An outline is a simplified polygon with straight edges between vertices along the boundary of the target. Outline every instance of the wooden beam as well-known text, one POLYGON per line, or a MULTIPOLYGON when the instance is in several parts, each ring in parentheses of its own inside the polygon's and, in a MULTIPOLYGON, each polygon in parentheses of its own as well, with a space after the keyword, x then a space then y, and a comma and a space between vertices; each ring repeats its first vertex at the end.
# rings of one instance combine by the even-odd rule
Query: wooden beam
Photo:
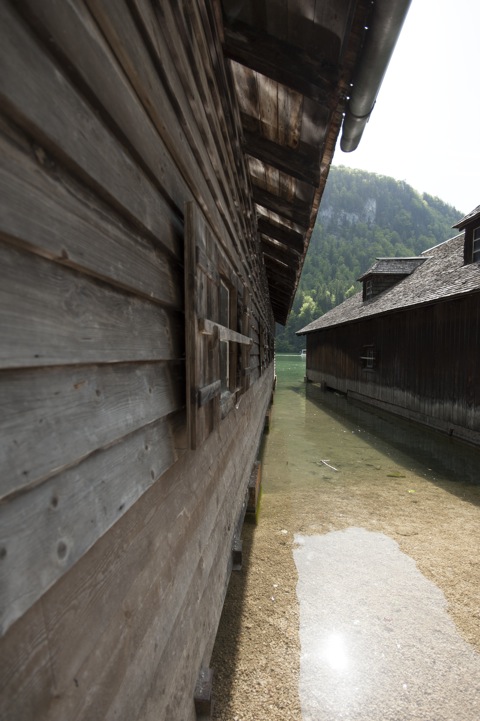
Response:
POLYGON ((314 59, 302 50, 276 38, 261 30, 256 30, 245 23, 236 22, 231 26, 225 28, 224 52, 227 57, 264 75, 319 103, 323 104, 329 101, 330 96, 334 89, 337 76, 336 71, 329 65, 322 66, 321 53, 319 58, 314 59))
POLYGON ((288 290, 291 294, 293 285, 294 285, 297 272, 289 267, 284 263, 264 254, 264 260, 269 280, 270 289, 273 287, 277 288, 281 285, 283 285, 286 291, 288 290))
POLYGON ((295 266, 297 269, 302 259, 298 252, 284 245, 280 245, 273 242, 269 238, 262 237, 261 244, 262 250, 264 254, 273 258, 292 267, 295 266))
POLYGON ((284 263, 270 256, 264 254, 264 258, 267 269, 267 274, 269 266, 273 277, 269 287, 276 286, 280 283, 286 288, 290 288, 290 293, 292 292, 297 276, 297 271, 291 268, 284 263))
POLYGON ((285 147, 251 132, 244 131, 244 149, 246 153, 279 170, 284 173, 315 187, 320 183, 320 164, 318 153, 311 147, 309 155, 302 150, 285 147))
POLYGON ((194 696, 195 709, 197 717, 210 718, 212 711, 212 695, 213 673, 212 669, 208 668, 201 668, 195 687, 194 696))
POLYGON ((309 226, 310 220, 311 204, 303 201, 297 201, 295 205, 280 197, 253 184, 252 186, 254 202, 264 207, 293 222, 306 230, 309 226))
POLYGON ((256 461, 253 467, 249 481, 248 490, 248 501, 246 510, 247 514, 256 514, 260 494, 262 474, 262 467, 260 461, 256 461))
POLYGON ((277 224, 268 221, 268 219, 264 217, 259 217, 258 222, 258 230, 260 234, 265 235, 278 241, 286 245, 300 253, 304 253, 304 236, 296 231, 285 226, 281 226, 277 224))
POLYGON ((212 383, 208 385, 198 389, 197 394, 197 402, 200 407, 204 406, 211 400, 220 394, 221 390, 221 380, 217 380, 212 383))
POLYGON ((249 346, 252 345, 252 339, 233 330, 208 319, 199 319, 199 329, 202 334, 209 335, 213 334, 215 328, 218 328, 220 341, 227 341, 249 346))

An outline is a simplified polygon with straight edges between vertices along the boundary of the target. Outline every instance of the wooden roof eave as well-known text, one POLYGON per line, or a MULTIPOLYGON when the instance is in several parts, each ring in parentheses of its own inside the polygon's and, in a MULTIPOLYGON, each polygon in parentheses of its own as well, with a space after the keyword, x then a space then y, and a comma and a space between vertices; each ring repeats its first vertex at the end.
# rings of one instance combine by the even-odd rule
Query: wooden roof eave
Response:
POLYGON ((260 134, 244 130, 244 141, 243 145, 245 153, 267 164, 296 179, 316 187, 320 180, 320 168, 318 158, 318 151, 314 148, 297 149, 287 148, 260 136, 260 134))
MULTIPOLYGON (((233 62, 229 64, 233 85, 246 104, 239 103, 242 126, 242 148, 245 159, 254 158, 265 167, 264 175, 260 165, 251 166, 250 178, 253 200, 257 207, 258 233, 296 249, 295 268, 287 276, 283 275, 282 263, 290 257, 280 259, 277 252, 268 254, 268 250, 261 246, 267 273, 272 308, 277 322, 285 322, 292 306, 325 184, 342 120, 353 71, 358 59, 370 5, 370 0, 357 0, 347 12, 352 14, 346 25, 339 62, 328 62, 317 53, 318 44, 311 43, 310 53, 315 47, 315 58, 308 54, 308 45, 292 44, 280 39, 288 36, 278 28, 275 38, 265 31, 266 8, 263 0, 258 0, 258 4, 252 5, 252 17, 258 18, 254 25, 232 18, 233 13, 223 15, 222 46, 225 57, 233 62), (291 90, 296 108, 303 107, 303 114, 293 136, 288 125, 288 115, 281 116, 279 107, 277 129, 271 124, 274 117, 270 111, 266 119, 255 111, 256 103, 266 99, 268 109, 276 95, 272 82, 283 88, 278 97, 286 98, 291 90), (284 176, 276 186, 274 175, 275 170, 284 176), (250 72, 237 73, 241 65, 250 72), (276 282, 276 274, 282 274, 281 283, 276 282)), ((287 113, 291 103, 287 100, 281 112, 287 113)), ((230 4, 225 0, 227 9, 231 10, 230 4)), ((242 11, 244 19, 249 13, 242 11)))
POLYGON ((262 74, 277 82, 287 85, 291 89, 320 103, 327 101, 337 81, 337 74, 335 69, 330 66, 319 67, 318 60, 310 58, 307 54, 291 45, 269 35, 263 31, 255 29, 251 26, 237 21, 224 28, 224 40, 223 45, 225 56, 262 74))

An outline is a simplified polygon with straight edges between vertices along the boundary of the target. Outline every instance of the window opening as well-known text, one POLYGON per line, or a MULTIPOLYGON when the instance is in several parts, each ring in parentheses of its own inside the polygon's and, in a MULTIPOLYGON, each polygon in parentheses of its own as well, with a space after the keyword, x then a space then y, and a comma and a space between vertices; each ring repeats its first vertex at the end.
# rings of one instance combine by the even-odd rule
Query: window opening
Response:
POLYGON ((374 346, 365 346, 363 349, 362 357, 361 355, 362 368, 369 370, 375 369, 375 350, 374 346))
MULTIPOLYGON (((221 392, 224 393, 230 389, 230 344, 228 340, 220 340, 220 364, 221 392)), ((222 279, 220 283, 219 321, 222 326, 230 328, 230 290, 222 279)))
POLYGON ((474 262, 480 262, 480 226, 473 230, 473 239, 472 260, 474 262))

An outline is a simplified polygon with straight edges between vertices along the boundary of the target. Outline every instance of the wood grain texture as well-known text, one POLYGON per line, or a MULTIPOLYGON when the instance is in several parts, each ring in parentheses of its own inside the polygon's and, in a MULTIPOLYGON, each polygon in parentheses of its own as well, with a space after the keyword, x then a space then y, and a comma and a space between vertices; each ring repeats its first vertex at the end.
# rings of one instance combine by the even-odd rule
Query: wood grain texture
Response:
MULTIPOLYGON (((50 164, 44 152, 36 156, 0 135, 0 151, 2 158, 0 169, 0 197, 1 219, 0 231, 12 238, 26 244, 40 254, 126 289, 180 310, 183 304, 180 271, 168 253, 162 252, 162 245, 142 236, 121 222, 120 218, 105 205, 75 182, 57 166, 50 164)), ((180 245, 180 234, 173 223, 165 225, 166 248, 172 249, 180 245)))
POLYGON ((219 340, 233 342, 238 344, 250 346, 252 343, 252 339, 229 328, 221 325, 211 320, 203 318, 198 318, 198 330, 205 335, 212 335, 215 328, 218 330, 219 340))
POLYGON ((480 332, 480 294, 478 291, 464 297, 405 309, 318 331, 307 338, 307 346, 312 355, 308 362, 307 374, 318 381, 345 392, 355 393, 390 406, 393 411, 478 444, 480 439, 480 415, 479 410, 480 386, 475 369, 478 364, 480 332), (365 368, 361 361, 366 344, 374 348, 375 364, 372 370, 365 368))
POLYGON ((200 390, 220 380, 220 364, 219 327, 217 321, 219 317, 219 293, 220 279, 219 272, 221 253, 211 229, 205 218, 195 203, 188 203, 185 210, 185 305, 187 376, 187 415, 191 449, 198 449, 218 424, 220 419, 220 411, 218 394, 214 394, 205 404, 198 404, 200 390), (207 335, 202 332, 200 321, 206 317, 212 321, 211 333, 207 335))
POLYGON ((0 640, 0 718, 4 721, 20 721, 46 719, 56 693, 45 622, 41 605, 38 604, 25 615, 22 624, 15 624, 6 636, 0 640))
POLYGON ((168 421, 161 420, 127 437, 115 445, 91 455, 79 465, 56 476, 26 494, 18 496, 0 506, 0 547, 4 549, 0 569, 0 635, 37 600, 98 541, 101 537, 175 461, 175 452, 168 421))
POLYGON ((17 5, 24 14, 48 41, 50 47, 56 46, 67 62, 71 63, 103 111, 111 120, 138 154, 139 159, 162 191, 180 210, 191 196, 187 186, 157 130, 124 74, 113 53, 85 4, 70 0, 42 0, 41 4, 33 0, 18 0, 17 5))
MULTIPOLYGON (((250 193, 244 195, 241 204, 236 196, 238 184, 243 187, 246 182, 238 177, 239 170, 230 168, 229 152, 225 146, 216 115, 221 105, 221 91, 216 89, 217 77, 212 74, 206 80, 203 65, 209 65, 211 47, 206 48, 201 60, 200 77, 194 76, 192 53, 202 30, 196 26, 196 31, 186 29, 179 3, 163 2, 155 12, 149 0, 135 0, 135 6, 144 32, 148 37, 155 55, 143 57, 144 51, 140 43, 134 43, 137 31, 129 16, 110 18, 105 0, 89 0, 90 5, 117 49, 126 70, 144 103, 148 107, 156 124, 188 181, 193 197, 208 218, 219 241, 235 266, 243 259, 254 269, 248 282, 256 290, 264 317, 268 316, 261 290, 262 269, 252 239, 256 237, 254 227, 246 228, 244 214, 252 224, 254 216, 250 193), (166 103, 161 101, 167 89, 176 98, 177 110, 172 117, 167 96, 166 103), (165 85, 159 84, 158 74, 151 69, 152 59, 162 69, 165 85), (200 98, 198 85, 206 88, 217 97, 200 98), (180 132, 184 136, 183 145, 175 138, 180 132), (223 148, 223 156, 219 156, 218 144, 223 148), (218 135, 212 135, 212 127, 218 129, 218 135), (227 179, 226 175, 233 173, 233 180, 227 179), (238 213, 239 208, 248 209, 243 213, 238 213), (155 93, 148 92, 153 86, 155 93)), ((194 28, 194 22, 189 19, 188 28, 194 28)))
POLYGON ((0 244, 0 325, 1 331, 0 368, 47 366, 53 365, 131 361, 164 360, 178 358, 182 352, 181 342, 175 325, 178 321, 158 305, 114 290, 74 271, 57 265, 37 256, 0 244))
POLYGON ((0 60, 3 70, 0 76, 0 96, 10 116, 37 139, 41 145, 77 173, 99 193, 155 237, 166 239, 165 228, 170 224, 170 214, 166 202, 131 157, 69 81, 61 70, 42 49, 36 40, 8 5, 2 3, 0 7, 0 60))
POLYGON ((0 442, 0 464, 2 471, 0 482, 0 499, 27 490, 68 467, 76 464, 95 451, 181 408, 184 402, 181 390, 166 363, 143 363, 139 365, 123 364, 14 371, 0 372, 0 405, 2 416, 2 434, 0 442))
POLYGON ((224 594, 231 551, 230 544, 235 528, 236 499, 248 484, 249 472, 258 448, 259 433, 274 374, 272 367, 256 388, 251 388, 236 414, 228 416, 199 452, 186 454, 139 501, 43 599, 43 604, 49 641, 54 651, 52 662, 60 694, 57 706, 49 721, 73 718, 83 721, 96 721, 165 718, 187 718, 185 709, 188 698, 192 701, 196 675, 207 645, 213 640, 221 609, 217 602, 224 594), (204 624, 202 634, 197 634, 199 624, 204 624), (176 714, 172 712, 176 698, 176 714))

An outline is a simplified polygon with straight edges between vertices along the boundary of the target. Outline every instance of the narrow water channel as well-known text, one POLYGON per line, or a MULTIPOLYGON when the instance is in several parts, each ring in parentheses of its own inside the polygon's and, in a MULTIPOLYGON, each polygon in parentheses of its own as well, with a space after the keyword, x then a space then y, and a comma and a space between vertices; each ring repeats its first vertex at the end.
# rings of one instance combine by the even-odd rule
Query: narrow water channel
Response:
POLYGON ((262 452, 263 490, 257 522, 244 524, 244 569, 232 575, 212 661, 215 677, 214 719, 228 721, 276 720, 311 721, 479 721, 480 710, 480 452, 452 440, 351 404, 343 397, 304 383, 305 361, 298 356, 277 356, 277 385, 270 429, 262 452))

